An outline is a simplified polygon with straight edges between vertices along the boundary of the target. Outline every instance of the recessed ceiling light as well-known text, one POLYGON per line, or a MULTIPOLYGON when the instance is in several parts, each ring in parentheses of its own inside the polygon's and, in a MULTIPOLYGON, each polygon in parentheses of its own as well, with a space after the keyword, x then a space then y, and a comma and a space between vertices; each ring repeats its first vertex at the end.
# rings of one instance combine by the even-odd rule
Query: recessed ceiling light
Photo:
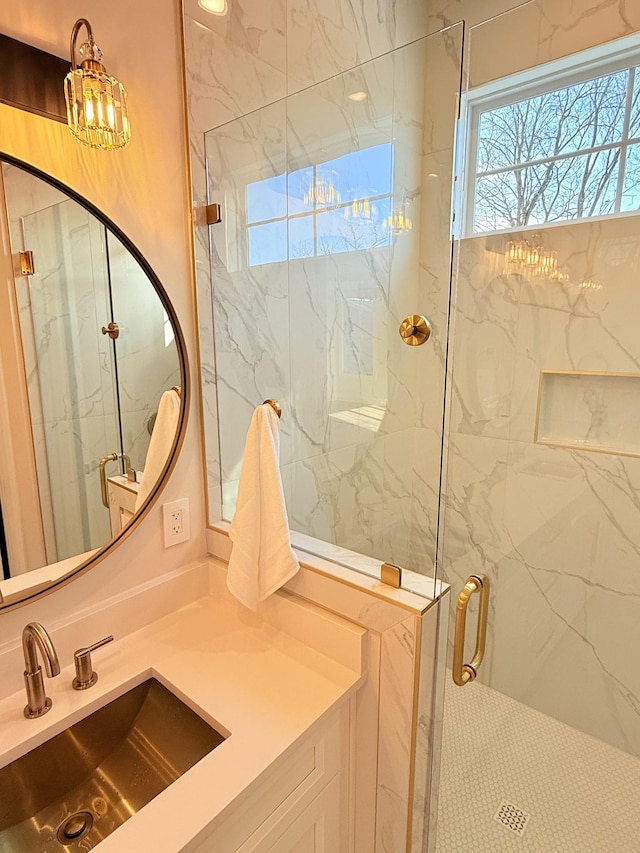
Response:
POLYGON ((198 0, 198 4, 202 9, 215 15, 222 16, 226 14, 228 10, 227 0, 198 0))
POLYGON ((362 91, 358 91, 348 95, 349 99, 356 102, 360 102, 365 100, 368 96, 367 92, 362 91))

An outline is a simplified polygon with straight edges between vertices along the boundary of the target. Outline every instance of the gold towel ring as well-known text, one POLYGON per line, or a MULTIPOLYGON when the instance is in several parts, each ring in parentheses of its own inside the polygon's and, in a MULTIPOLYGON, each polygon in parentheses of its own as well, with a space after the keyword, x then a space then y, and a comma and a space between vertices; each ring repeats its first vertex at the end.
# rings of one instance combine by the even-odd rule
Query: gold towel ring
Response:
POLYGON ((281 418, 282 412, 281 406, 277 400, 272 399, 268 399, 263 401, 263 405, 267 405, 271 406, 276 413, 279 419, 281 418))

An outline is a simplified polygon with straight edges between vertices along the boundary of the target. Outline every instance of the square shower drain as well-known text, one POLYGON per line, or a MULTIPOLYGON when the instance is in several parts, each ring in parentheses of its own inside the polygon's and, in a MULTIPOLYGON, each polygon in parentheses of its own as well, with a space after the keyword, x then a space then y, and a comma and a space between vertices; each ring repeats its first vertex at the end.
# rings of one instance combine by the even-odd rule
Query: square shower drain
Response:
POLYGON ((523 836, 527 826, 530 815, 507 800, 503 800, 500 805, 494 817, 494 819, 502 824, 519 836, 523 836))

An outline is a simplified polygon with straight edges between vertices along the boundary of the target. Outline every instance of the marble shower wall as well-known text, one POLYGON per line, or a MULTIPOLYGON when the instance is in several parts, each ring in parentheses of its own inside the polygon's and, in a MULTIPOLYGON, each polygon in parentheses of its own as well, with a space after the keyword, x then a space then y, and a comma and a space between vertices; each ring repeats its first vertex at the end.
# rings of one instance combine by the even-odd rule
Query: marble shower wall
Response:
MULTIPOLYGON (((638 572, 640 553, 640 460, 632 424, 637 424, 640 378, 628 379, 624 399, 606 376, 595 382, 566 378, 577 389, 558 406, 547 383, 540 406, 554 422, 544 427, 557 447, 535 441, 541 371, 640 374, 640 354, 636 319, 640 305, 637 279, 640 256, 640 216, 539 228, 545 247, 558 252, 559 263, 570 270, 568 283, 534 279, 505 269, 504 238, 478 236, 460 241, 451 375, 450 432, 443 545, 444 574, 456 589, 473 572, 486 572, 492 580, 489 650, 481 675, 483 682, 552 716, 634 754, 640 754, 640 675, 627 661, 640 639, 635 609, 640 595, 638 572), (635 455, 588 451, 583 447, 609 444, 635 455), (602 284, 599 290, 580 286, 585 280, 602 284)), ((576 3, 541 0, 469 33, 469 69, 472 86, 640 30, 640 9, 625 11, 606 3, 584 3, 584 15, 576 15, 576 3)))
POLYGON ((440 466, 444 360, 450 264, 449 226, 453 136, 460 72, 461 26, 386 53, 428 31, 423 3, 397 3, 384 14, 369 5, 336 5, 234 3, 225 19, 205 14, 195 2, 185 4, 185 31, 195 208, 209 201, 223 204, 225 222, 209 229, 196 219, 195 233, 210 519, 232 516, 246 430, 254 407, 268 396, 283 402, 282 471, 292 530, 424 572, 432 572, 440 466), (272 220, 293 215, 289 228, 304 211, 293 178, 308 169, 360 151, 361 160, 374 147, 388 147, 391 187, 380 191, 378 233, 352 230, 350 251, 312 253, 298 249, 269 263, 248 264, 247 186, 289 174, 289 186, 270 198, 272 220), (429 345, 419 349, 404 346, 396 329, 409 313, 425 313, 435 328, 429 345), (385 227, 386 215, 406 201, 413 230, 393 236, 385 227), (361 102, 348 99, 356 91, 368 94, 361 102))

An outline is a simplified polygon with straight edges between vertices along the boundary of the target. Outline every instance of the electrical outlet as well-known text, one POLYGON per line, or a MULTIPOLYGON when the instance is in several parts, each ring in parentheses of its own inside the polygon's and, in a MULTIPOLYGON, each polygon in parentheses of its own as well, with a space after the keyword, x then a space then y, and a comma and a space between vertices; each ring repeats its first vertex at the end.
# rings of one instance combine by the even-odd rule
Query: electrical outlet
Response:
POLYGON ((186 498, 163 504, 163 522, 164 546, 169 547, 179 543, 184 542, 190 539, 190 527, 189 500, 186 498))

